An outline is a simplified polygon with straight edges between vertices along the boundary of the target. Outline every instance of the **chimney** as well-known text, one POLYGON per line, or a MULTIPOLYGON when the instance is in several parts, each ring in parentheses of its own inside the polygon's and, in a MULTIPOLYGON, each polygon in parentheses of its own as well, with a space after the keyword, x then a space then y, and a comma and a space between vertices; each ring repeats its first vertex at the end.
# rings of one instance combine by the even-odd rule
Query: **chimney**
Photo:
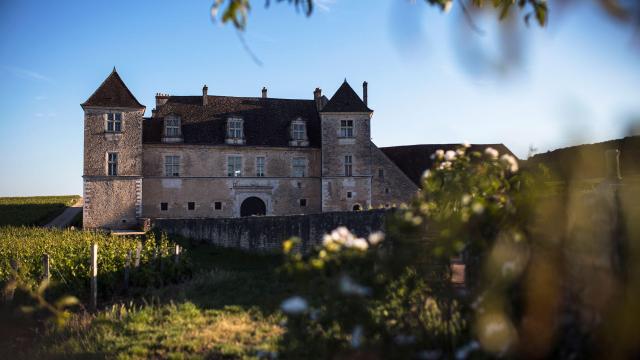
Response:
POLYGON ((262 89, 262 98, 265 99, 267 98, 267 89, 268 88, 264 87, 262 89))
POLYGON ((203 106, 206 106, 208 102, 207 96, 208 88, 206 84, 203 87, 202 92, 203 96, 202 97, 202 102, 203 106))
POLYGON ((322 99, 321 101, 322 95, 322 91, 320 88, 316 88, 314 91, 314 98, 317 109, 317 110, 321 110, 322 106, 322 99))
POLYGON ((365 81, 364 80, 362 87, 363 85, 363 100, 364 104, 368 106, 368 83, 365 81))
POLYGON ((168 100, 169 96, 168 94, 160 93, 156 93, 156 109, 158 109, 158 107, 165 104, 168 100))
POLYGON ((620 173, 619 160, 620 151, 616 149, 611 150, 605 150, 606 174, 606 178, 615 182, 622 180, 620 173))

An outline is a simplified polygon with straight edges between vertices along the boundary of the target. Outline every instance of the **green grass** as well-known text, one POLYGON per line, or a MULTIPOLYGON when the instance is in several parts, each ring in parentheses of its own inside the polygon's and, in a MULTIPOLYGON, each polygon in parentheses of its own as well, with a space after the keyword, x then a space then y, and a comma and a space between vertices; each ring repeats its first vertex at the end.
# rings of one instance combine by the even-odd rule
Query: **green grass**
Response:
POLYGON ((279 311, 279 303, 292 292, 288 284, 281 279, 276 270, 282 262, 281 256, 271 255, 257 255, 205 245, 193 246, 184 243, 196 273, 191 279, 182 283, 145 290, 143 297, 127 298, 103 302, 101 311, 93 315, 80 311, 72 317, 66 328, 59 330, 49 327, 33 340, 20 343, 13 341, 13 349, 3 349, 14 357, 31 358, 106 358, 132 359, 155 358, 197 358, 232 359, 255 358, 264 353, 275 351, 277 343, 283 330, 279 324, 283 317, 279 311))
POLYGON ((0 226, 13 225, 17 226, 24 225, 44 225, 61 213, 66 207, 75 203, 80 197, 76 195, 70 195, 66 196, 45 196, 23 197, 0 197, 0 226))

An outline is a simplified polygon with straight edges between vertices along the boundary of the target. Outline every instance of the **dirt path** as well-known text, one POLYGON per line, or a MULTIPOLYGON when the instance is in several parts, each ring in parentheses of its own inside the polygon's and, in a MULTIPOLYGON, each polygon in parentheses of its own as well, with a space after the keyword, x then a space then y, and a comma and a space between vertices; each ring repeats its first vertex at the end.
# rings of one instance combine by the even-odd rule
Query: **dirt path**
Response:
POLYGON ((83 205, 83 199, 82 197, 75 202, 72 206, 65 209, 64 212, 47 224, 46 223, 45 227, 50 228, 63 228, 67 226, 72 222, 76 215, 82 211, 83 205))

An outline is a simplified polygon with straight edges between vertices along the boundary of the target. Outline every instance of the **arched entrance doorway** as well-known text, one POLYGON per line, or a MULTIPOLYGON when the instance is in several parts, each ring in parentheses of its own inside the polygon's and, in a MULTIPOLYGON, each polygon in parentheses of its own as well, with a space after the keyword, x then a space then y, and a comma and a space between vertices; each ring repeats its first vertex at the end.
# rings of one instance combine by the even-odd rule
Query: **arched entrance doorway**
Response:
POLYGON ((355 204, 352 209, 354 211, 360 211, 362 210, 361 205, 357 204, 355 204))
POLYGON ((249 197, 242 202, 240 212, 240 217, 266 215, 266 206, 264 202, 260 198, 256 197, 249 197))

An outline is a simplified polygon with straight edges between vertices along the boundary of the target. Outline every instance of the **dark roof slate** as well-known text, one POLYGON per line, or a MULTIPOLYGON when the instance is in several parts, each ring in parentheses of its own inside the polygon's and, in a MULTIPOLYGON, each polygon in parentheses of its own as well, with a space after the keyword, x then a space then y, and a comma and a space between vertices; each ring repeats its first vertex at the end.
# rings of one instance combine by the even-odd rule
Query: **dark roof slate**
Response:
POLYGON ((164 117, 171 114, 177 115, 181 118, 182 132, 184 143, 189 144, 225 144, 227 119, 234 116, 242 118, 245 138, 247 146, 262 146, 285 147, 289 146, 291 121, 300 118, 306 121, 308 138, 310 147, 320 147, 320 121, 314 100, 219 96, 207 96, 207 106, 202 105, 202 96, 170 96, 165 104, 158 106, 155 117, 144 119, 143 142, 148 143, 157 143, 161 142, 164 117))
MULTIPOLYGON (((430 157, 436 150, 441 149, 445 151, 450 150, 454 150, 461 146, 461 144, 424 144, 422 145, 416 145, 385 147, 381 148, 385 155, 397 165, 417 186, 421 187, 421 177, 425 170, 432 168, 434 162, 430 157)), ((514 155, 504 144, 473 144, 467 151, 476 151, 483 152, 485 148, 490 147, 494 148, 501 154, 508 153, 506 154, 514 155)))
POLYGON ((372 112, 357 94, 351 87, 346 80, 345 80, 328 102, 322 109, 321 112, 372 112))
POLYGON ((81 106, 112 107, 137 108, 145 108, 145 106, 139 103, 120 77, 115 68, 114 68, 112 72, 95 91, 81 106))

